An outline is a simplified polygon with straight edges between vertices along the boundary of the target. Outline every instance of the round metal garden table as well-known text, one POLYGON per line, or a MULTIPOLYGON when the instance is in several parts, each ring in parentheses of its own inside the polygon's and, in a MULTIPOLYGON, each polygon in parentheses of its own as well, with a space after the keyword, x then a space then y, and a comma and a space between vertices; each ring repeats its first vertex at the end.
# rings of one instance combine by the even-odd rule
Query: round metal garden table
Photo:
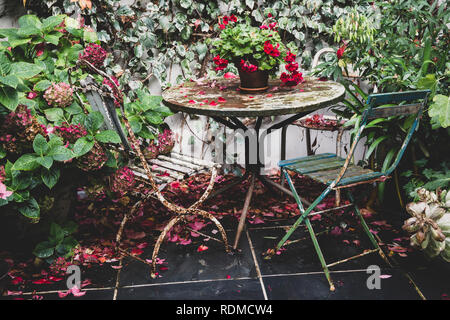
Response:
POLYGON ((255 184, 255 179, 259 179, 265 186, 274 187, 286 193, 291 194, 289 190, 260 174, 260 170, 264 165, 260 154, 264 155, 260 141, 261 135, 265 137, 274 130, 285 127, 294 121, 314 111, 334 104, 344 99, 345 89, 341 84, 331 81, 323 81, 313 78, 305 78, 305 82, 293 87, 283 87, 280 80, 269 80, 269 90, 261 93, 243 93, 238 90, 239 79, 212 79, 204 81, 191 81, 170 88, 162 92, 164 104, 175 112, 183 112, 191 114, 210 116, 215 120, 234 130, 241 130, 245 133, 253 129, 255 139, 251 139, 245 134, 245 173, 242 178, 226 187, 227 189, 250 176, 250 184, 240 219, 234 245, 236 249, 246 218, 255 184), (264 117, 280 116, 282 115, 292 115, 287 118, 271 125, 260 135, 260 128, 264 117), (254 127, 249 129, 238 117, 257 117, 254 127), (256 153, 256 161, 249 161, 251 146, 256 153))

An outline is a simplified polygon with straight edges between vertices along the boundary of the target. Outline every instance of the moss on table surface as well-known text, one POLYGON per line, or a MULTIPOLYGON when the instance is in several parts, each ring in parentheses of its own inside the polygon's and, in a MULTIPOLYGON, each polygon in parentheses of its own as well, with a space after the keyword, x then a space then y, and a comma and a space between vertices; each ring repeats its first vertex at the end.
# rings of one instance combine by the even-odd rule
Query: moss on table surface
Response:
POLYGON ((283 87, 280 80, 269 80, 269 89, 260 93, 242 93, 239 89, 239 79, 212 79, 199 82, 191 81, 169 88, 162 93, 165 104, 174 111, 178 111, 201 115, 218 116, 241 116, 248 117, 284 115, 316 110, 336 103, 344 99, 345 89, 341 84, 333 81, 322 81, 312 78, 306 78, 304 82, 294 87, 283 87))

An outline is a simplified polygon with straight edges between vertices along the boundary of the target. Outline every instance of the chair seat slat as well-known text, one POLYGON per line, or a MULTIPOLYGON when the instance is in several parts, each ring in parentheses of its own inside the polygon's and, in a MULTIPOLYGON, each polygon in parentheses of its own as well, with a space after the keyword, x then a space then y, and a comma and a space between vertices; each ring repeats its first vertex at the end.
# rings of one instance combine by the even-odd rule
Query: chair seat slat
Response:
POLYGON ((336 157, 336 155, 331 153, 323 153, 325 154, 321 154, 310 156, 295 158, 287 160, 280 161, 279 164, 280 167, 288 166, 295 163, 302 162, 311 161, 328 158, 332 158, 336 157))

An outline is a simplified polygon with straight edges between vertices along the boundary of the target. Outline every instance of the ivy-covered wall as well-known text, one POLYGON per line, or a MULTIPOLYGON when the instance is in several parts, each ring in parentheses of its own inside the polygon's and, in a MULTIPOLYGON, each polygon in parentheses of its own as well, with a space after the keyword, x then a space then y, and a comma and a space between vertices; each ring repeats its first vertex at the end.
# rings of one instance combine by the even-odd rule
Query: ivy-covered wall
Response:
POLYGON ((284 40, 294 40, 300 49, 301 67, 305 70, 309 69, 313 54, 327 43, 332 43, 331 27, 338 18, 355 7, 364 12, 369 5, 365 0, 279 0, 275 1, 235 0, 230 1, 180 0, 139 1, 135 0, 46 0, 27 0, 27 9, 43 16, 64 12, 68 14, 77 15, 81 14, 86 23, 98 31, 100 41, 108 45, 112 54, 110 63, 115 74, 120 76, 120 82, 133 90, 141 86, 156 82, 164 87, 174 82, 193 77, 202 77, 213 72, 208 66, 212 58, 208 53, 207 39, 215 36, 219 30, 218 21, 219 16, 234 14, 241 17, 249 16, 255 25, 259 25, 269 13, 278 20, 279 30, 284 40))
MULTIPOLYGON (((333 45, 333 36, 331 28, 335 21, 353 8, 363 11, 370 7, 366 1, 360 0, 286 0, 270 1, 236 0, 229 1, 183 0, 138 1, 131 0, 27 0, 25 9, 42 17, 63 13, 82 18, 85 24, 95 29, 103 46, 111 52, 107 62, 112 73, 118 78, 126 93, 132 98, 134 90, 143 86, 148 86, 153 94, 160 94, 162 88, 187 79, 216 75, 210 65, 212 57, 208 52, 209 48, 206 40, 215 36, 219 33, 218 20, 221 16, 234 14, 240 17, 250 17, 255 25, 260 25, 269 13, 278 21, 279 32, 285 41, 295 41, 299 49, 300 66, 301 70, 309 70, 313 55, 323 47, 333 45)), ((170 118, 168 122, 178 135, 178 148, 185 152, 192 152, 199 157, 211 157, 202 141, 207 141, 211 130, 218 129, 205 118, 194 119, 178 114, 170 118)), ((289 128, 288 150, 299 150, 298 145, 304 138, 303 130, 296 128, 289 128)), ((336 151, 331 138, 321 135, 316 137, 320 152, 336 151)), ((273 150, 269 163, 276 164, 279 158, 279 150, 273 150)), ((276 144, 279 138, 276 133, 272 147, 276 144)), ((234 152, 241 153, 237 150, 229 150, 230 155, 234 152)), ((298 156, 304 153, 297 153, 288 156, 298 156)), ((8 24, 15 19, 8 18, 8 24)))

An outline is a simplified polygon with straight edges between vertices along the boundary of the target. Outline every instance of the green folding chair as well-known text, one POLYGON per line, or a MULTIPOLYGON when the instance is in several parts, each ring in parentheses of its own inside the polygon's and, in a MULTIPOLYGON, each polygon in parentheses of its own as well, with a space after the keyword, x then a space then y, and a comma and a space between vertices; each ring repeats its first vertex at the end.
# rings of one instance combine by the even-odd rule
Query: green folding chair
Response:
MULTIPOLYGON (((293 224, 278 244, 275 249, 270 251, 267 259, 277 252, 286 242, 301 223, 305 222, 307 228, 329 284, 331 292, 335 290, 328 268, 373 252, 378 252, 385 261, 389 262, 380 247, 374 236, 370 231, 354 200, 353 196, 348 188, 363 184, 385 181, 395 169, 399 163, 414 132, 417 128, 430 91, 425 90, 394 93, 371 94, 366 101, 367 108, 363 112, 359 129, 356 134, 347 158, 340 158, 335 154, 327 153, 280 161, 279 165, 285 177, 297 203, 301 214, 297 221, 293 224), (324 258, 309 218, 313 214, 317 214, 314 209, 333 189, 336 193, 336 197, 340 197, 340 189, 346 189, 348 197, 357 214, 364 229, 375 249, 365 251, 361 254, 333 263, 327 264, 324 258), (355 148, 368 121, 378 118, 407 115, 417 115, 392 165, 386 171, 378 172, 363 168, 354 164, 350 164, 355 148), (296 173, 307 176, 326 185, 326 189, 311 204, 305 211, 301 200, 292 182, 290 172, 296 173)), ((341 206, 337 205, 333 210, 350 207, 349 205, 341 206)))

